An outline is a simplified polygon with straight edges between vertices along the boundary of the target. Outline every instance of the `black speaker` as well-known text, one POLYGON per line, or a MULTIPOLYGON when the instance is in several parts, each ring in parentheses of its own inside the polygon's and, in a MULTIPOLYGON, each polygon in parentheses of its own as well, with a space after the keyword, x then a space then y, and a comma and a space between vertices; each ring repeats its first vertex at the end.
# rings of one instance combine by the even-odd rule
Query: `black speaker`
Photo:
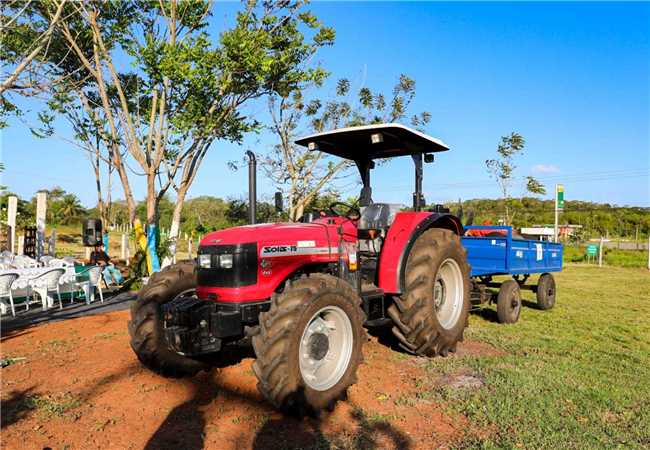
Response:
POLYGON ((97 219, 88 219, 83 221, 82 226, 83 246, 98 246, 102 244, 102 224, 101 220, 97 219))

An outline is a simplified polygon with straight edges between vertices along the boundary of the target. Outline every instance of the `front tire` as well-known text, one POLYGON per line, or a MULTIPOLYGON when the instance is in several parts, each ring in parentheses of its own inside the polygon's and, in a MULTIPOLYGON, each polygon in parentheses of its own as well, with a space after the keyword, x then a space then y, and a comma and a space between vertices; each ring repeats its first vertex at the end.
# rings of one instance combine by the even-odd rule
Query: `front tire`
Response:
POLYGON ((258 390, 277 408, 287 413, 299 415, 314 414, 323 409, 333 407, 334 403, 345 396, 348 387, 356 382, 356 371, 362 359, 362 345, 367 338, 363 327, 364 317, 359 296, 347 283, 330 275, 314 274, 288 283, 283 292, 273 297, 269 311, 260 314, 260 332, 252 340, 257 359, 252 367, 258 379, 258 390))
POLYGON ((170 350, 164 336, 161 309, 162 305, 172 300, 183 293, 196 288, 197 282, 193 263, 185 262, 166 267, 161 271, 153 274, 147 284, 139 291, 137 300, 131 305, 131 319, 128 325, 129 332, 131 339, 130 345, 143 365, 162 376, 176 378, 192 376, 201 370, 207 370, 208 366, 204 363, 179 354, 170 350))
POLYGON ((408 257, 405 272, 405 293, 400 297, 395 297, 394 304, 389 307, 388 313, 394 322, 393 333, 406 351, 419 355, 428 356, 446 355, 456 350, 457 343, 463 339, 464 330, 467 326, 470 306, 470 271, 466 259, 466 251, 462 245, 458 236, 446 229, 429 229, 417 238, 408 257))

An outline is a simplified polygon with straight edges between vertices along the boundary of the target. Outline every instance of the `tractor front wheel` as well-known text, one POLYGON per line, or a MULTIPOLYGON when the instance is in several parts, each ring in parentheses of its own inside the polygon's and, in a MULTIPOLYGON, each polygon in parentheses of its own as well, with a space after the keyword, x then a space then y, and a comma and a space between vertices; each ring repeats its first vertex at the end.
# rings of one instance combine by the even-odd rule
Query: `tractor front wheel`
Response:
POLYGON ((360 306, 361 300, 354 290, 345 282, 329 275, 313 274, 288 283, 283 292, 273 297, 269 311, 260 314, 260 331, 252 340, 257 359, 252 367, 258 379, 258 389, 272 404, 285 412, 298 415, 314 414, 323 409, 332 407, 335 402, 344 396, 348 387, 356 382, 356 374, 358 366, 362 360, 362 345, 367 338, 363 327, 364 316, 360 306))
POLYGON ((139 291, 137 300, 131 305, 131 319, 128 325, 131 340, 130 344, 141 363, 151 370, 163 376, 176 378, 195 375, 199 370, 205 370, 209 367, 202 362, 179 354, 169 349, 168 345, 164 336, 161 308, 163 304, 170 302, 178 296, 196 288, 197 282, 193 263, 187 262, 169 266, 152 275, 148 283, 139 291))
POLYGON ((446 229, 429 229, 417 238, 408 256, 404 277, 405 293, 400 297, 396 297, 387 312, 394 322, 393 332, 404 349, 414 354, 426 356, 446 355, 456 350, 457 343, 463 339, 463 332, 467 325, 470 306, 470 271, 466 259, 466 251, 462 245, 458 236, 446 229))

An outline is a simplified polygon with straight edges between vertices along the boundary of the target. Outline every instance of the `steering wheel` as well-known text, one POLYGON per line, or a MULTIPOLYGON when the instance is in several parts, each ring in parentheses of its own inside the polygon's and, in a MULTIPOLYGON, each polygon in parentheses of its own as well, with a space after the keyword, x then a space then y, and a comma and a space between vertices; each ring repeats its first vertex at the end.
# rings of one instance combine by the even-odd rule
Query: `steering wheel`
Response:
POLYGON ((331 214, 337 217, 345 217, 351 220, 355 220, 359 219, 361 214, 359 209, 352 205, 342 202, 337 201, 330 204, 328 209, 331 214), (341 207, 346 208, 345 214, 336 211, 336 207, 341 207))

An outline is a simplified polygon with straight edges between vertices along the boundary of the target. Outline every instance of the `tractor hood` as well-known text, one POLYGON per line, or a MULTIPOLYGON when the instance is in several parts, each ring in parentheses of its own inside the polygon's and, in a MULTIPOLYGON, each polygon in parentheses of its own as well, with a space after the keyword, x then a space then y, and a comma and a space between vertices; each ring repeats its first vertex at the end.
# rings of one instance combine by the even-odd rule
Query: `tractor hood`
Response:
POLYGON ((337 218, 331 218, 323 219, 310 223, 281 223, 246 225, 225 229, 207 234, 200 242, 200 246, 227 245, 232 245, 256 242, 265 245, 291 245, 307 248, 334 245, 338 240, 338 234, 337 229, 339 225, 343 225, 345 235, 356 235, 356 227, 348 220, 337 218))

